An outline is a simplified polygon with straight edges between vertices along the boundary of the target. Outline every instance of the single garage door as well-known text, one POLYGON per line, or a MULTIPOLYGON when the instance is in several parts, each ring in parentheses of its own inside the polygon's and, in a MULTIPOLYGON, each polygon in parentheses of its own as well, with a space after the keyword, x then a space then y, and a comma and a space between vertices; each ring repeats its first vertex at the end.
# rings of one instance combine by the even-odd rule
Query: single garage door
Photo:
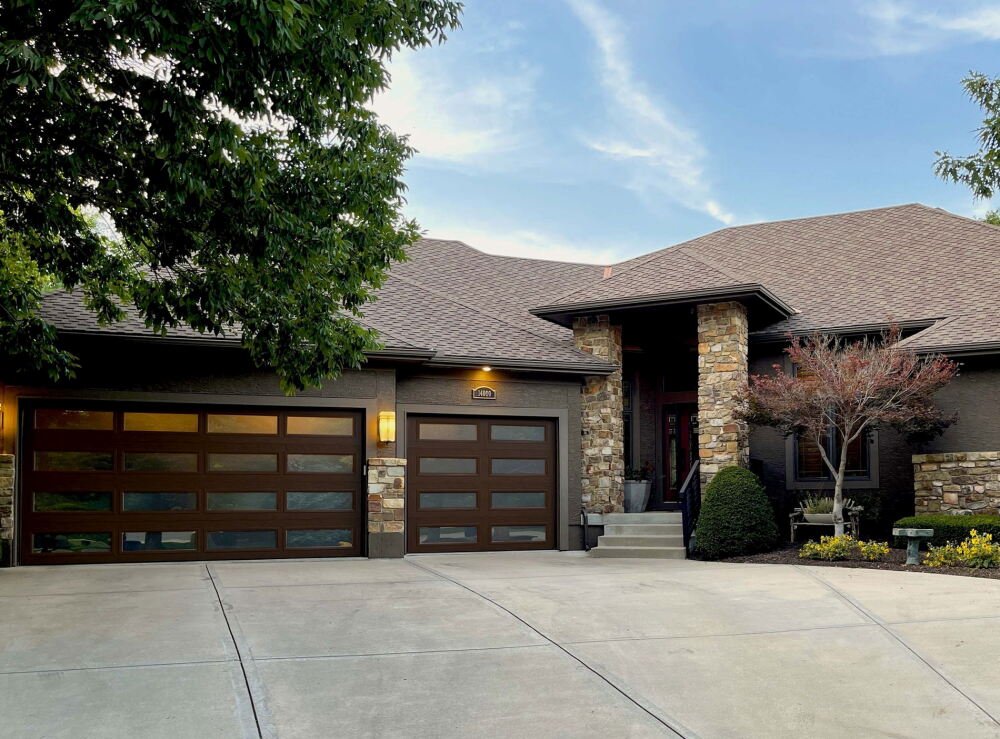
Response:
POLYGON ((407 507, 408 552, 423 552, 543 549, 555 548, 556 482, 555 443, 555 423, 551 420, 471 417, 408 416, 407 426, 408 494, 407 507))
POLYGON ((360 555, 362 550, 363 418, 361 412, 211 407, 59 404, 29 407, 22 416, 21 486, 18 514, 20 562, 29 564, 360 555))

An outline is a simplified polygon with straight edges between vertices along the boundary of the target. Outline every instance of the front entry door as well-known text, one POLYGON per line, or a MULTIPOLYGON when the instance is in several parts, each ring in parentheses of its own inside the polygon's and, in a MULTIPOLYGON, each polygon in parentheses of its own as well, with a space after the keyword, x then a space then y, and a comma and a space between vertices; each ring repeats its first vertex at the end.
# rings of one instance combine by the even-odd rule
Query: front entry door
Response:
POLYGON ((680 490, 698 454, 697 404, 665 404, 662 409, 662 438, 663 442, 662 457, 663 463, 660 472, 663 503, 674 503, 679 501, 680 490))

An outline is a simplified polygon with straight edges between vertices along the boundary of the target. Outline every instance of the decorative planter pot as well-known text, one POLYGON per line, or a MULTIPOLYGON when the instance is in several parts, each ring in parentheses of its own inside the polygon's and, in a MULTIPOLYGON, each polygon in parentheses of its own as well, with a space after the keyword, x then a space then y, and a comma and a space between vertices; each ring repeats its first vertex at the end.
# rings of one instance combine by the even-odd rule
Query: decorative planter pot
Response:
POLYGON ((629 513, 640 513, 645 511, 649 498, 651 483, 650 481, 625 481, 625 511, 629 513))
POLYGON ((834 517, 833 513, 803 513, 803 516, 808 523, 825 524, 834 525, 834 517))

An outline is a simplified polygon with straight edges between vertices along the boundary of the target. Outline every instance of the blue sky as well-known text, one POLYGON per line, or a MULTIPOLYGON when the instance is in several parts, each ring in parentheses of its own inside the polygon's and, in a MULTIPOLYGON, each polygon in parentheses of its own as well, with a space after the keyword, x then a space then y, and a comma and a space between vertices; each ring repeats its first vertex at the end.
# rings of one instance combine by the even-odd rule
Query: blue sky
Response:
POLYGON ((975 202, 964 188, 937 180, 932 170, 936 149, 958 154, 974 152, 981 111, 964 96, 959 80, 971 69, 1000 76, 1000 2, 920 2, 916 0, 760 1, 744 0, 467 0, 462 27, 443 45, 397 55, 391 66, 393 85, 374 102, 381 119, 410 137, 419 154, 408 163, 408 211, 431 237, 460 239, 491 253, 608 263, 678 242, 729 225, 869 208, 916 201, 966 215, 982 214, 988 204, 975 202))

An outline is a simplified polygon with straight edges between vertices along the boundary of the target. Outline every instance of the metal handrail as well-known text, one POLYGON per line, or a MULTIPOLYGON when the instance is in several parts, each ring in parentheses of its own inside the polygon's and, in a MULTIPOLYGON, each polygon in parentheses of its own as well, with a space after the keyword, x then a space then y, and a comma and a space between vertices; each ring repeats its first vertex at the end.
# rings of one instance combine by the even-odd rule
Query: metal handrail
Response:
POLYGON ((682 508, 682 517, 684 542, 686 548, 690 553, 694 548, 694 529, 700 510, 701 501, 700 480, 700 460, 696 460, 692 466, 679 491, 679 497, 682 508))

